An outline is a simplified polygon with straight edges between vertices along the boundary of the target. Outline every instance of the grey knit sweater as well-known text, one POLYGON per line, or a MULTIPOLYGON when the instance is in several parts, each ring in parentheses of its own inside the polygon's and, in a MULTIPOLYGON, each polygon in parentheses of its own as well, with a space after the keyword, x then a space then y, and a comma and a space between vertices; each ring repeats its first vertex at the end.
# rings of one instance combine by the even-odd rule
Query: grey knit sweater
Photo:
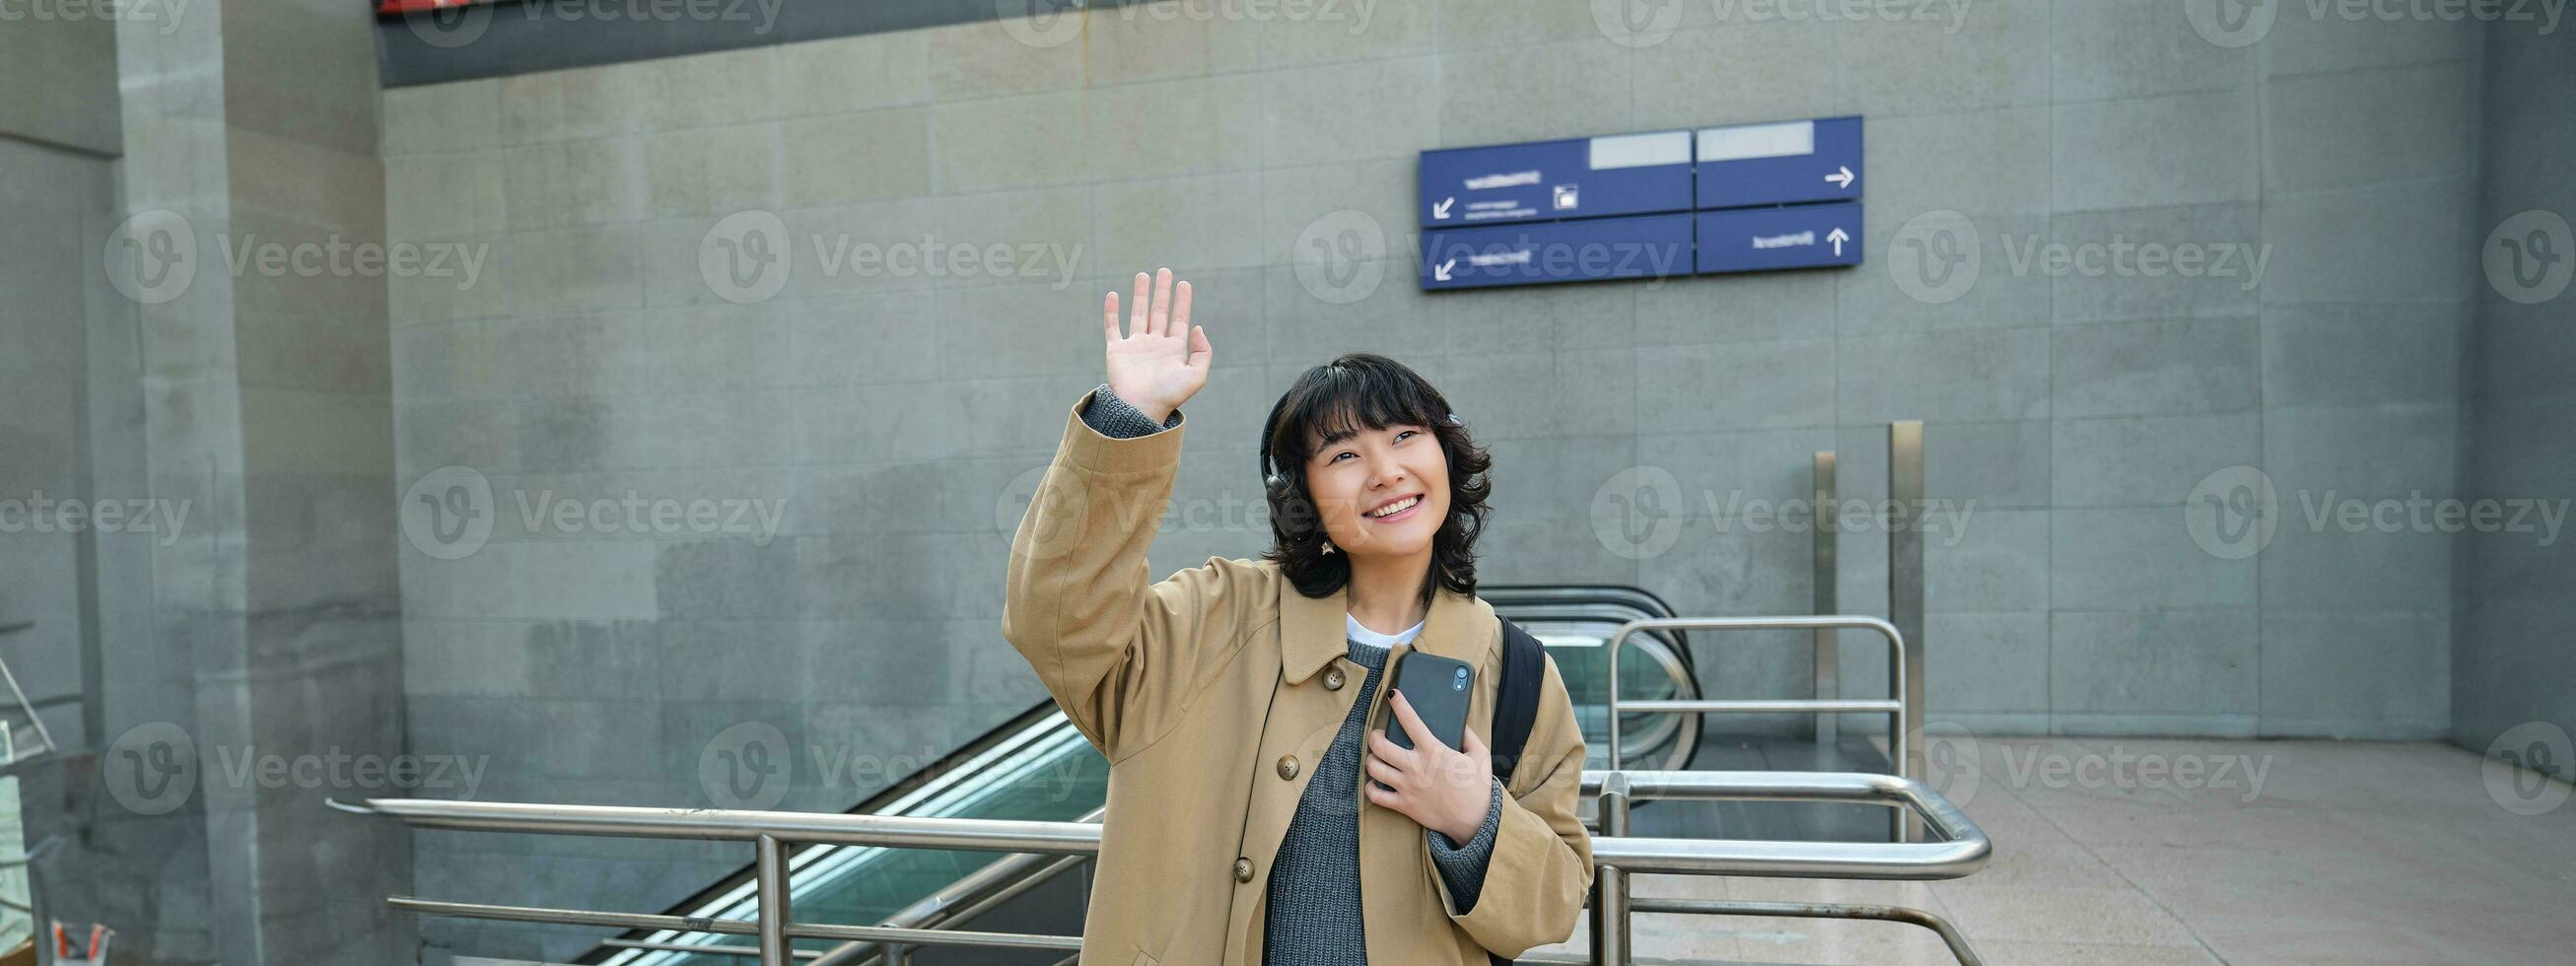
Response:
MULTIPOLYGON (((1357 699, 1309 780, 1270 869, 1263 955, 1264 966, 1361 966, 1367 962, 1360 891, 1357 812, 1366 726, 1389 651, 1346 638, 1349 659, 1368 669, 1357 699)), ((1487 814, 1477 833, 1463 846, 1437 830, 1424 829, 1432 858, 1459 911, 1471 910, 1479 894, 1498 828, 1503 787, 1498 778, 1490 783, 1487 814)), ((1178 425, 1177 411, 1159 425, 1102 385, 1095 390, 1081 413, 1086 424, 1105 435, 1120 439, 1146 435, 1178 425)))

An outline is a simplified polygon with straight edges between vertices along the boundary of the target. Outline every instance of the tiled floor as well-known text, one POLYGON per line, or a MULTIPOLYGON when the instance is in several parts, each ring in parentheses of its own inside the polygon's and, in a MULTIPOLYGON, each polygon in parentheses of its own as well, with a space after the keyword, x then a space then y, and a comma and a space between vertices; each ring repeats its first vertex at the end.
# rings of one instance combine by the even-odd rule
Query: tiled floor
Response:
MULTIPOLYGON (((1995 841, 1995 860, 1969 879, 1929 884, 1640 876, 1637 895, 1905 904, 1948 916, 1989 964, 2561 963, 2576 957, 2576 800, 2539 815, 2516 815, 2489 792, 2477 754, 2437 743, 1988 738, 1976 745, 1978 769, 1949 781, 1947 790, 1995 841)), ((1939 964, 1953 961, 1929 931, 1893 923, 1644 915, 1633 926, 1640 956, 1755 963, 1939 964)), ((1581 952, 1589 940, 1580 934, 1562 949, 1581 952)), ((1662 802, 1653 809, 1712 807, 1662 802)))

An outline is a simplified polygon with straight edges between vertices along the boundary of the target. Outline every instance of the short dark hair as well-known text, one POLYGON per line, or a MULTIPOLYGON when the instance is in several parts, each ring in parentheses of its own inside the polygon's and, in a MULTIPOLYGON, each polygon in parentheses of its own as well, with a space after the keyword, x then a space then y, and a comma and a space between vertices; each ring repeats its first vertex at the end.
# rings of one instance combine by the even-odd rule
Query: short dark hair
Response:
POLYGON ((1439 441, 1448 464, 1449 512, 1433 538, 1433 559, 1419 596, 1427 604, 1438 586, 1472 596, 1477 585, 1474 545, 1488 518, 1490 452, 1478 446, 1440 392, 1414 370, 1386 357, 1370 353, 1349 353, 1307 370, 1281 395, 1265 421, 1259 452, 1275 542, 1262 556, 1279 563, 1283 573, 1307 598, 1326 596, 1343 587, 1351 576, 1347 553, 1322 553, 1328 535, 1308 489, 1305 468, 1317 441, 1331 442, 1362 430, 1402 425, 1425 425, 1439 441))

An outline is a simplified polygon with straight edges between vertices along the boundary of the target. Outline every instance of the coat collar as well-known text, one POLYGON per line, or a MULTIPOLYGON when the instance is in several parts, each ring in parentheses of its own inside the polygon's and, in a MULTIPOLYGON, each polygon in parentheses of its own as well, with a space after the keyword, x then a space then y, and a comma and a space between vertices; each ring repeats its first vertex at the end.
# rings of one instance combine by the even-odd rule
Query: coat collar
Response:
MULTIPOLYGON (((1283 670, 1286 682, 1298 685, 1334 659, 1349 653, 1346 620, 1348 612, 1347 586, 1322 597, 1306 597, 1283 574, 1279 580, 1283 670)), ((1491 606, 1479 598, 1444 588, 1435 591, 1422 631, 1410 647, 1463 661, 1480 669, 1498 627, 1491 606)))

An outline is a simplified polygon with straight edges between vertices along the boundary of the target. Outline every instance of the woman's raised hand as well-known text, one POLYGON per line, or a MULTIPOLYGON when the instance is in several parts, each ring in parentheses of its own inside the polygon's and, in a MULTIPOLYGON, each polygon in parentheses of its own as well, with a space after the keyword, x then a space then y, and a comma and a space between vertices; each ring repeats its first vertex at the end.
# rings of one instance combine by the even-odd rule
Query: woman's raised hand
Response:
POLYGON ((1141 271, 1135 277, 1127 333, 1122 336, 1119 324, 1119 298, 1115 291, 1106 294, 1103 310, 1107 379, 1113 393, 1159 423, 1206 384, 1212 349, 1202 328, 1191 325, 1191 285, 1184 280, 1176 285, 1167 267, 1150 277, 1141 271))

